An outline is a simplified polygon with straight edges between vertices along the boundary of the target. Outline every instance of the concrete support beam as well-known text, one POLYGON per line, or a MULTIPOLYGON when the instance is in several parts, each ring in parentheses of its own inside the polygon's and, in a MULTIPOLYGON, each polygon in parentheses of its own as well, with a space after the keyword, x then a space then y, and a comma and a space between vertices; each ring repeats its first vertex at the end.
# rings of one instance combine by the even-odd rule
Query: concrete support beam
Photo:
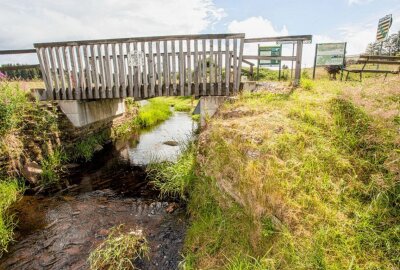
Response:
POLYGON ((228 97, 222 96, 201 96, 200 100, 198 105, 200 110, 200 126, 203 127, 206 125, 206 120, 210 118, 217 112, 219 108, 224 102, 227 98, 228 97))
POLYGON ((125 112, 125 104, 123 99, 102 99, 100 100, 66 100, 58 101, 58 105, 62 111, 67 117, 75 127, 82 127, 93 123, 99 121, 114 118, 121 115, 125 112))

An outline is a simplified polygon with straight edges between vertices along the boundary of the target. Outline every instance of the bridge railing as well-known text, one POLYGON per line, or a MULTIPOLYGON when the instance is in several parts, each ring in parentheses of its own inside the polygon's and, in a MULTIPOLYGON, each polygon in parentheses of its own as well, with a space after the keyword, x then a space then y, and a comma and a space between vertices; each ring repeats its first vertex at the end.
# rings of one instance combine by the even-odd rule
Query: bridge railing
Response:
POLYGON ((246 39, 244 41, 245 44, 254 43, 260 43, 275 42, 279 44, 292 44, 296 45, 296 54, 293 56, 269 56, 249 55, 243 55, 243 61, 254 60, 260 61, 261 60, 268 60, 291 61, 295 61, 295 75, 293 85, 296 86, 299 84, 301 76, 301 67, 303 47, 303 43, 311 43, 312 39, 312 35, 298 35, 294 36, 269 37, 256 38, 252 38, 246 39))
POLYGON ((230 95, 239 91, 244 39, 244 34, 210 34, 208 35, 190 35, 145 37, 44 43, 34 44, 38 57, 46 87, 46 98, 59 100, 68 99, 92 99, 130 97, 140 99, 158 96, 178 95, 182 96, 223 95, 230 95))

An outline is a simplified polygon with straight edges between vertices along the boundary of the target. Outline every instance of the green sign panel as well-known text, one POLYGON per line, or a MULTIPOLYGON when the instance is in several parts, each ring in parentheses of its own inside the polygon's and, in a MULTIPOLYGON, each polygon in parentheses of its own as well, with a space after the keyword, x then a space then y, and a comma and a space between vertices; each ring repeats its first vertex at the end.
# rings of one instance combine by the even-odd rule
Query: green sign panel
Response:
POLYGON ((390 28, 392 24, 392 15, 390 14, 380 19, 378 24, 377 35, 377 41, 381 42, 385 40, 388 34, 390 28))
POLYGON ((318 66, 322 66, 337 65, 342 66, 344 63, 345 59, 346 43, 326 43, 324 44, 316 44, 316 48, 315 65, 318 66))
MULTIPOLYGON (((282 46, 260 46, 258 52, 259 56, 281 56, 282 50, 282 46)), ((260 60, 259 62, 259 66, 268 66, 266 67, 280 66, 280 60, 260 60)))

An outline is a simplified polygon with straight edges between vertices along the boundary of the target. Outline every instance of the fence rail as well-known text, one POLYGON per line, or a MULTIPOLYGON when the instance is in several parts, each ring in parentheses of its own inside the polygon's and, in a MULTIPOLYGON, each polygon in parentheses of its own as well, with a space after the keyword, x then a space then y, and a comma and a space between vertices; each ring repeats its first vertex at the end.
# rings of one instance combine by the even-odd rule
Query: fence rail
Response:
POLYGON ((256 61, 264 60, 268 60, 291 61, 296 61, 295 70, 295 78, 293 84, 295 86, 299 85, 301 74, 301 66, 303 46, 304 43, 308 43, 312 41, 312 35, 298 35, 296 36, 291 36, 271 37, 253 38, 245 39, 244 42, 245 44, 254 43, 259 43, 276 42, 282 44, 297 44, 296 56, 269 56, 249 55, 244 55, 242 60, 258 60, 256 61))
MULTIPOLYGON (((7 55, 26 54, 31 54, 36 53, 36 49, 21 49, 17 50, 0 50, 0 55, 7 55)), ((19 65, 11 66, 7 65, 5 66, 0 66, 0 71, 7 71, 18 70, 35 68, 41 67, 38 65, 19 65)))
POLYGON ((210 35, 189 35, 93 40, 41 43, 34 44, 37 52, 46 87, 47 99, 90 99, 132 97, 139 99, 160 96, 179 95, 184 96, 193 95, 197 96, 208 95, 229 95, 237 93, 240 87, 240 76, 244 38, 244 34, 214 34, 210 35))

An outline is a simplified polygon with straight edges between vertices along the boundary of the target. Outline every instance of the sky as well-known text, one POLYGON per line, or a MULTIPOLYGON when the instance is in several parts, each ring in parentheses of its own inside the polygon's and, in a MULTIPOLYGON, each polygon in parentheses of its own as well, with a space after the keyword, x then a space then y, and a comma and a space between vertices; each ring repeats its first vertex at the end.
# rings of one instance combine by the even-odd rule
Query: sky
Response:
MULTIPOLYGON (((375 39, 378 20, 388 14, 393 14, 393 22, 391 33, 400 31, 400 0, 394 0, 229 0, 64 0, 0 0, 0 50, 33 48, 33 43, 86 39, 128 37, 181 34, 216 33, 245 33, 247 37, 264 37, 288 35, 313 35, 313 44, 305 45, 303 57, 303 66, 311 66, 313 62, 315 43, 332 42, 347 42, 348 54, 356 54, 364 52, 367 45, 375 39)), ((35 62, 35 58, 22 56, 0 56, 0 63, 18 62, 25 63, 35 62)), ((256 47, 246 45, 245 50, 256 55, 256 47)), ((290 44, 284 48, 284 53, 291 52, 290 44)))

